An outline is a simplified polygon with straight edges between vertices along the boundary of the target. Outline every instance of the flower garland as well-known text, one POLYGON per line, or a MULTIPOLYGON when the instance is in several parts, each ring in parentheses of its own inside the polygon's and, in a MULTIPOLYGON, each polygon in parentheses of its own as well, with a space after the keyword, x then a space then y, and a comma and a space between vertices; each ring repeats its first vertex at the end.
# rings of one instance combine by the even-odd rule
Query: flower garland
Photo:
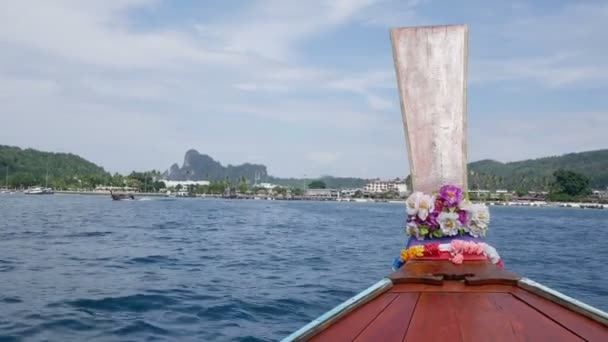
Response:
POLYGON ((441 252, 445 252, 449 253, 449 260, 456 264, 462 264, 465 255, 483 255, 494 264, 502 268, 502 263, 499 255, 494 247, 486 243, 460 240, 453 240, 449 243, 442 244, 434 243, 430 243, 423 245, 415 245, 401 251, 400 257, 396 258, 393 267, 395 270, 401 267, 407 260, 423 257, 437 257, 441 256, 441 252))
POLYGON ((483 204, 474 204, 463 198, 462 191, 459 187, 452 185, 444 185, 439 190, 437 194, 431 195, 415 192, 406 200, 407 216, 406 233, 420 240, 468 234, 475 237, 485 236, 490 222, 490 215, 487 206, 483 204))

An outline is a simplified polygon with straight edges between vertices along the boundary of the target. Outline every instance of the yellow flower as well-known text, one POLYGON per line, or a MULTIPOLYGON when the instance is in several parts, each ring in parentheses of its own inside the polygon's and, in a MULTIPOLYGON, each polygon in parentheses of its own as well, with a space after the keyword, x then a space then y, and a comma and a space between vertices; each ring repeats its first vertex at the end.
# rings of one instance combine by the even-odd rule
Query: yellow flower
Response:
POLYGON ((407 249, 402 249, 400 255, 400 259, 404 262, 411 258, 422 257, 424 254, 424 247, 420 245, 416 245, 411 247, 407 249))
POLYGON ((407 261, 408 257, 409 257, 408 254, 408 250, 406 249, 402 249, 400 254, 400 258, 403 262, 407 261))
POLYGON ((421 245, 417 245, 409 248, 408 251, 409 258, 422 257, 424 254, 424 247, 421 245))

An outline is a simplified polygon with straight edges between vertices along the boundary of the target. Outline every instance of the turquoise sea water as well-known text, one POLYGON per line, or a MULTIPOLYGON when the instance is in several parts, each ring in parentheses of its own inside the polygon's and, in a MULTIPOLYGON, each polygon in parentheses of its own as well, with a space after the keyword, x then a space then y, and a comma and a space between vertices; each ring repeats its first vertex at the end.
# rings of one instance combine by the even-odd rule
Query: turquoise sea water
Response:
MULTIPOLYGON (((271 341, 282 338, 389 273, 392 261, 406 241, 402 231, 405 221, 404 207, 398 204, 170 199, 115 202, 106 197, 57 195, 48 196, 0 195, 0 341, 25 340, 73 341, 158 340, 210 341, 214 340, 271 341)), ((491 207, 492 221, 488 241, 498 249, 507 268, 601 309, 608 310, 608 274, 606 244, 608 240, 608 210, 551 208, 491 207)))

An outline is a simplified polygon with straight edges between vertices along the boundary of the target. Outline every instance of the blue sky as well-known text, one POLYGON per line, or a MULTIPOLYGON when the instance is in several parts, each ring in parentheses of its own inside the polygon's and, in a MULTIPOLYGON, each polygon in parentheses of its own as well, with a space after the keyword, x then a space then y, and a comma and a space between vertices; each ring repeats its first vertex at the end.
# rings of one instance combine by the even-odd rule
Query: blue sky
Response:
POLYGON ((298 177, 328 174, 340 176, 387 177, 404 176, 409 172, 388 32, 389 27, 457 23, 469 24, 468 152, 470 161, 488 158, 509 161, 608 147, 608 1, 505 1, 357 0, 263 1, 62 0, 56 1, 15 1, 4 4, 0 16, 0 144, 76 153, 113 171, 165 169, 174 162, 181 162, 186 149, 194 148, 225 163, 257 162, 266 164, 273 175, 298 177))

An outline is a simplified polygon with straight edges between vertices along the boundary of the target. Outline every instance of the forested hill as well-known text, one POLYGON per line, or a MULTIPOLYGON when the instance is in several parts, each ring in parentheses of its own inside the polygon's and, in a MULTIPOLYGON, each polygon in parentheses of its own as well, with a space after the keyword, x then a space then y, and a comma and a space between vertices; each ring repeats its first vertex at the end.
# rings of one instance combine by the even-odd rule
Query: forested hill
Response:
POLYGON ((483 160, 475 162, 469 164, 469 189, 476 189, 543 190, 548 190, 549 186, 553 180, 553 173, 559 169, 573 171, 589 177, 591 189, 605 189, 608 185, 608 149, 602 150, 566 154, 561 156, 548 157, 507 163, 503 163, 492 160, 483 160))
POLYGON ((79 156, 68 153, 56 153, 39 151, 34 149, 22 149, 18 147, 0 145, 0 187, 5 186, 5 176, 8 170, 8 180, 11 187, 39 185, 44 185, 48 173, 49 183, 57 186, 64 182, 72 182, 76 179, 86 181, 92 178, 102 180, 111 177, 103 168, 79 156))

